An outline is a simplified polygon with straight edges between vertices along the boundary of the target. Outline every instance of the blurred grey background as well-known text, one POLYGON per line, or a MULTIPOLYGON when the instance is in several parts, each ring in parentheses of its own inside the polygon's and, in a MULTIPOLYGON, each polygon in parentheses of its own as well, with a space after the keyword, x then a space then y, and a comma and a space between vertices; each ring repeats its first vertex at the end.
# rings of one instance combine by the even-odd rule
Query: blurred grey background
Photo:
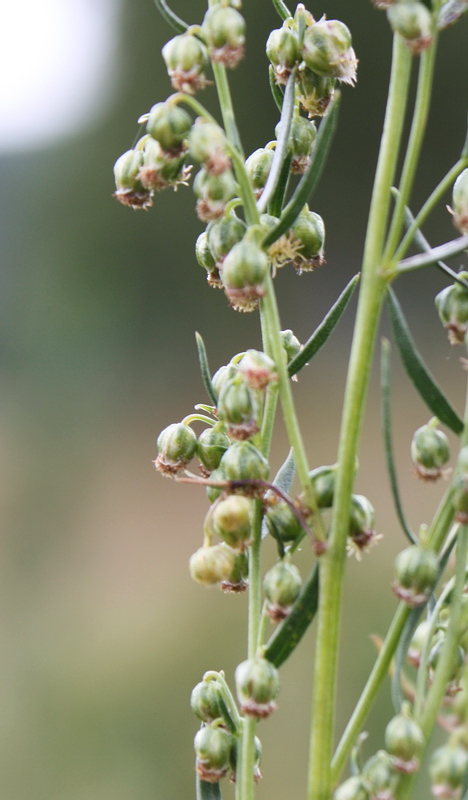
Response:
MULTIPOLYGON (((186 562, 200 544, 207 503, 202 490, 165 481, 152 468, 158 431, 206 400, 197 365, 194 330, 204 335, 213 371, 243 348, 260 346, 258 317, 229 311, 224 295, 209 288, 194 256, 194 240, 203 227, 195 216, 192 189, 158 195, 149 213, 134 213, 113 201, 112 163, 130 146, 138 130, 137 117, 172 92, 159 51, 173 34, 149 0, 27 0, 4 6, 3 87, 0 91, 1 224, 2 272, 0 339, 1 513, 0 646, 0 795, 7 800, 173 800, 194 796, 192 738, 198 726, 189 709, 190 691, 206 669, 224 669, 231 683, 236 664, 245 658, 245 599, 205 590, 190 581, 186 562)), ((344 87, 339 129, 328 166, 311 206, 324 217, 327 228, 327 265, 312 275, 297 277, 289 267, 277 279, 282 324, 305 340, 360 264, 366 216, 386 96, 391 39, 385 16, 367 1, 317 0, 309 10, 341 19, 351 27, 360 64, 357 88, 344 87)), ((368 633, 384 634, 396 604, 390 590, 393 556, 405 544, 394 517, 382 460, 377 369, 374 373, 356 485, 377 507, 377 529, 386 540, 361 563, 350 562, 347 579, 338 726, 342 730, 376 654, 368 633)), ((309 634, 283 671, 280 709, 259 731, 265 750, 259 799, 305 795, 313 632, 309 634)), ((415 211, 459 155, 466 133, 467 20, 442 36, 433 105, 413 205, 415 211)), ((355 302, 330 341, 294 388, 313 467, 335 461, 341 403, 355 302)), ((269 91, 264 44, 270 30, 281 25, 269 1, 244 2, 249 33, 246 59, 231 76, 234 98, 246 153, 271 140, 278 115, 269 91)), ((396 287, 422 352, 458 407, 463 408, 464 373, 438 322, 432 298, 447 282, 439 272, 427 271, 401 280, 396 287)), ((430 417, 395 362, 393 406, 400 478, 412 525, 429 522, 443 488, 417 485, 411 474, 409 444, 413 431, 430 417)), ((382 745, 382 731, 391 709, 387 686, 367 726, 373 735, 369 753, 382 745)), ((433 245, 454 237, 450 216, 442 206, 424 229, 433 245)), ((178 0, 175 10, 192 23, 201 21, 204 3, 178 0)), ((274 471, 288 448, 280 422, 271 462, 274 471)), ((305 573, 313 560, 306 545, 299 559, 305 573)), ((202 99, 217 114, 214 91, 207 89, 202 99)), ((265 563, 272 563, 275 549, 268 543, 265 563)))

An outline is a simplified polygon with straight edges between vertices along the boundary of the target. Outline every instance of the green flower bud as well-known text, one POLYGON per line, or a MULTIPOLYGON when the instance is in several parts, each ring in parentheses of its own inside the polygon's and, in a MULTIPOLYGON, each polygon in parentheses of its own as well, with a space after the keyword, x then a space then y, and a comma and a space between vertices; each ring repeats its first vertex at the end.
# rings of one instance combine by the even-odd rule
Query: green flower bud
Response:
POLYGON ((251 181, 255 196, 258 199, 261 195, 266 184, 270 171, 275 152, 270 148, 259 148, 252 153, 245 162, 245 167, 251 181))
POLYGON ((202 32, 207 42, 211 58, 216 62, 220 63, 229 68, 234 68, 244 56, 245 42, 245 20, 238 11, 231 7, 217 5, 210 8, 205 15, 202 26, 202 32))
POLYGON ((238 373, 238 368, 236 364, 230 363, 219 368, 212 378, 212 386, 218 398, 223 387, 226 383, 234 378, 238 373))
POLYGON ((405 707, 401 713, 393 718, 388 724, 385 733, 385 746, 391 757, 393 767, 396 771, 404 773, 411 773, 416 771, 419 766, 419 757, 424 746, 424 736, 418 724, 411 718, 409 709, 405 707))
POLYGON ((159 454, 154 463, 157 469, 164 475, 168 477, 172 477, 182 471, 193 457, 196 451, 196 436, 191 427, 182 423, 174 423, 165 428, 160 434, 157 440, 157 445, 159 454))
POLYGON ((184 110, 177 105, 161 102, 153 106, 150 111, 147 126, 147 131, 160 145, 164 151, 179 153, 183 147, 184 142, 188 135, 192 126, 192 117, 184 110))
POLYGON ((195 94, 198 89, 204 88, 208 83, 204 72, 209 63, 208 54, 206 48, 200 40, 190 33, 184 33, 173 38, 163 47, 162 53, 172 85, 177 90, 191 94, 195 94))
POLYGON ((338 786, 333 795, 333 800, 369 800, 369 798, 363 783, 359 776, 352 776, 338 786))
POLYGON ((283 543, 293 542, 304 533, 301 524, 288 503, 281 499, 276 493, 269 492, 265 497, 265 502, 267 509, 265 519, 268 529, 274 539, 283 543))
POLYGON ((322 218, 317 214, 310 211, 307 204, 292 226, 290 234, 295 251, 292 262, 299 274, 305 271, 311 271, 317 267, 324 263, 324 255, 325 229, 322 218))
POLYGON ((271 382, 277 380, 274 361, 264 353, 251 349, 246 351, 239 365, 239 371, 248 387, 253 390, 265 390, 271 382))
POLYGON ((463 234, 468 234, 468 167, 459 175, 455 182, 453 189, 452 201, 453 207, 453 219, 455 227, 463 234))
MULTIPOLYGON (((465 653, 462 647, 458 646, 454 656, 446 690, 446 696, 452 696, 458 692, 465 662, 465 653)), ((429 655, 429 664, 431 671, 431 678, 432 678, 440 658, 445 642, 445 638, 440 638, 433 646, 429 655)))
POLYGON ((222 173, 230 167, 230 159, 227 152, 227 144, 225 134, 221 127, 205 120, 201 117, 197 119, 190 132, 189 139, 189 153, 192 158, 204 165, 206 170, 211 174, 218 175, 222 173))
POLYGON ((361 556, 362 552, 367 552, 382 538, 382 534, 377 534, 373 528, 375 520, 375 514, 373 506, 365 496, 361 495, 352 495, 349 528, 349 532, 347 546, 349 555, 355 555, 357 560, 361 560, 361 556))
POLYGON ((221 267, 226 256, 235 244, 242 240, 246 231, 246 226, 243 221, 233 214, 225 215, 210 223, 207 230, 208 243, 218 268, 221 267))
POLYGON ((395 580, 392 586, 394 593, 410 606, 416 606, 425 603, 433 588, 438 575, 438 562, 437 557, 433 550, 425 549, 418 545, 412 545, 399 553, 395 561, 395 580))
POLYGON ((467 750, 459 745, 451 745, 449 744, 438 749, 432 754, 429 766, 429 771, 432 787, 432 792, 435 797, 444 800, 458 800, 461 795, 465 777, 468 769, 468 754, 467 750))
POLYGON ((242 552, 236 549, 234 564, 230 574, 220 583, 219 588, 226 593, 234 593, 236 594, 244 592, 248 587, 248 573, 249 569, 248 562, 248 551, 242 552))
POLYGON ((220 217, 223 213, 228 202, 236 196, 237 190, 237 185, 233 174, 230 169, 226 170, 219 175, 211 174, 203 167, 198 173, 195 179, 193 187, 195 195, 199 198, 196 205, 197 214, 200 219, 207 222, 220 217))
POLYGON ((325 18, 306 29, 301 54, 306 66, 321 77, 335 78, 343 82, 353 85, 356 81, 357 60, 352 45, 351 33, 345 24, 337 20, 327 20, 325 18))
POLYGON ((197 717, 204 722, 209 723, 221 717, 220 706, 220 699, 221 695, 219 686, 217 682, 212 680, 207 681, 203 680, 195 686, 191 694, 191 698, 190 702, 192 710, 197 717))
POLYGON ((273 622, 278 622, 287 617, 291 612, 293 605, 300 593, 302 584, 301 576, 297 567, 287 561, 280 561, 271 568, 266 574, 264 578, 263 585, 264 594, 267 601, 267 613, 273 622))
POLYGON ((298 339, 290 329, 285 330, 280 332, 280 335, 282 342, 283 347, 286 353, 288 363, 302 350, 302 346, 298 339))
POLYGON ((370 800, 393 800, 392 785, 394 781, 394 774, 390 757, 386 751, 380 750, 366 762, 362 770, 361 779, 370 797, 370 800))
POLYGON ((116 188, 114 195, 118 201, 124 205, 137 209, 148 209, 152 204, 152 193, 148 190, 144 188, 138 176, 143 162, 143 152, 140 150, 129 150, 120 156, 117 160, 114 166, 114 172, 116 188))
MULTIPOLYGON (((295 174, 303 174, 307 168, 310 162, 310 157, 316 137, 317 133, 315 124, 306 118, 299 116, 293 120, 291 127, 290 140, 292 151, 291 171, 295 174)), ((275 134, 277 138, 279 137, 282 123, 278 123, 275 130, 275 134)))
POLYGON ((455 519, 462 524, 468 524, 468 447, 463 447, 459 454, 456 470, 453 481, 453 486, 452 501, 455 511, 455 519))
POLYGON ((225 545, 222 544, 208 547, 204 546, 198 549, 191 557, 189 561, 189 569, 192 579, 202 585, 209 587, 216 586, 231 577, 235 564, 235 554, 233 550, 225 545))
MULTIPOLYGON (((245 480, 254 480, 267 481, 269 472, 269 466, 267 461, 257 448, 249 441, 242 441, 233 443, 223 456, 220 466, 224 472, 227 479, 234 482, 245 480)), ((253 487, 246 486, 242 488, 242 493, 248 495, 257 495, 260 493, 253 487)))
POLYGON ((239 664, 235 672, 235 679, 238 699, 242 710, 246 715, 254 717, 258 719, 268 717, 276 708, 275 699, 279 690, 279 676, 278 671, 272 663, 261 657, 255 657, 239 664))
MULTIPOLYGON (((447 287, 438 294, 435 299, 436 306, 440 319, 444 326, 448 331, 449 340, 451 344, 463 344, 465 335, 468 329, 468 289, 457 282, 452 285, 447 287)), ((466 280, 468 279, 468 272, 461 272, 460 277, 466 280)))
POLYGON ((208 235, 207 231, 204 231, 198 236, 195 247, 195 254, 199 265, 205 269, 207 273, 207 280, 210 286, 214 288, 222 288, 223 284, 211 250, 209 246, 208 235))
POLYGON ((425 620, 418 625, 412 638, 408 652, 408 659, 409 663, 417 668, 419 665, 421 659, 421 655, 425 646, 427 640, 429 628, 429 621, 425 620))
MULTIPOLYGON (((223 487, 213 486, 207 486, 206 490, 208 499, 210 503, 214 503, 217 498, 223 493, 224 489, 223 487)), ((210 480, 215 481, 225 481, 226 477, 223 470, 219 467, 212 471, 210 475, 210 480)))
POLYGON ((276 84, 286 84, 290 74, 295 65, 299 63, 300 59, 300 55, 297 40, 293 32, 287 25, 283 25, 280 29, 276 29, 271 32, 266 43, 266 54, 274 69, 275 77, 276 84))
POLYGON ((323 509, 332 507, 333 503, 336 475, 336 464, 329 466, 321 466, 309 472, 309 478, 311 481, 318 507, 323 509))
POLYGON ((298 70, 297 77, 297 84, 299 100, 304 110, 308 113, 310 117, 322 116, 324 115, 333 96, 336 82, 336 78, 324 77, 320 76, 311 70, 304 68, 298 70))
POLYGON ((148 136, 143 151, 143 163, 138 174, 138 177, 142 184, 150 192, 159 191, 169 188, 177 189, 179 185, 188 185, 188 180, 191 171, 191 167, 185 167, 185 154, 179 155, 170 154, 162 150, 161 145, 154 139, 148 136))
POLYGON ((432 41, 432 18, 431 13, 424 3, 411 0, 403 0, 392 4, 387 11, 387 16, 390 24, 393 31, 401 35, 406 41, 407 45, 413 54, 417 54, 431 45, 432 41))
POLYGON ((227 544, 233 548, 243 550, 248 543, 251 532, 252 501, 248 498, 241 495, 232 495, 221 501, 213 508, 211 519, 214 531, 227 544))
POLYGON ((218 424, 204 430, 200 435, 197 442, 197 456, 206 474, 210 473, 218 468, 222 457, 231 443, 224 430, 224 426, 218 424))
POLYGON ((223 728, 207 725, 199 730, 195 736, 194 745, 196 756, 196 767, 199 777, 204 781, 212 783, 217 783, 220 779, 226 775, 229 769, 229 761, 232 744, 232 735, 223 728))
POLYGON ((252 311, 256 308, 259 299, 263 297, 265 292, 264 283, 269 267, 268 257, 258 244, 246 235, 243 240, 239 242, 233 247, 224 260, 222 271, 222 276, 226 294, 232 307, 236 310, 245 312, 252 311))
POLYGON ((443 473, 443 468, 449 459, 450 455, 449 442, 444 432, 437 428, 438 420, 435 418, 427 424, 421 427, 414 434, 411 445, 411 455, 414 465, 415 472, 417 476, 426 481, 436 481, 443 473))
POLYGON ((238 378, 234 378, 224 385, 218 397, 217 412, 219 417, 227 425, 229 436, 238 440, 250 439, 259 430, 257 422, 258 408, 256 398, 245 382, 238 378))

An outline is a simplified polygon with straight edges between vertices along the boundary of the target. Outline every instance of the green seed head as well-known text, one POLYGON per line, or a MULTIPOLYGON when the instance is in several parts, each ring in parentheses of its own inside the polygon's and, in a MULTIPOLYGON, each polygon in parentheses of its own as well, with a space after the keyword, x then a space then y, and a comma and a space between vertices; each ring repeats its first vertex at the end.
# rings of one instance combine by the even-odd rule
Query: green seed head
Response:
POLYGON ((309 478, 311 481, 317 502, 319 508, 331 508, 333 503, 336 475, 336 464, 329 466, 321 466, 309 472, 309 478))
POLYGON ((263 585, 264 594, 267 601, 267 612, 272 621, 278 622, 287 617, 290 613, 293 605, 300 593, 302 582, 299 571, 296 566, 286 561, 280 561, 271 568, 266 574, 264 578, 263 585))
POLYGON ((205 15, 202 26, 202 32, 207 42, 211 58, 216 62, 220 63, 229 68, 234 68, 243 57, 245 47, 245 21, 240 12, 230 6, 215 5, 210 8, 205 15))
POLYGON ((395 580, 392 587, 396 595, 410 606, 414 606, 425 603, 435 583, 438 573, 438 560, 433 550, 425 549, 418 545, 412 545, 398 554, 395 561, 395 580))
POLYGON ((188 143, 190 156, 197 161, 205 166, 206 170, 212 174, 220 174, 230 167, 230 159, 227 152, 227 147, 226 138, 223 130, 219 126, 207 121, 202 118, 198 118, 191 129, 188 143))
POLYGON ((274 361, 268 356, 262 352, 251 349, 246 352, 241 361, 239 367, 239 371, 243 379, 248 387, 253 390, 265 390, 271 382, 277 379, 274 361))
POLYGON ((274 539, 283 543, 294 542, 303 532, 302 526, 290 506, 290 505, 273 493, 268 493, 266 497, 267 507, 267 512, 265 518, 268 529, 274 539))
POLYGON ((239 440, 249 439, 258 432, 257 418, 258 414, 258 405, 254 394, 241 378, 236 377, 227 382, 223 387, 218 398, 217 410, 219 418, 227 425, 229 437, 239 440))
POLYGON ((224 426, 218 424, 210 428, 205 429, 200 435, 197 442, 197 455, 200 462, 207 474, 211 473, 218 468, 222 457, 229 447, 231 443, 224 430, 224 426))
MULTIPOLYGON (((249 441, 239 441, 232 444, 223 456, 220 466, 229 481, 256 480, 267 481, 269 472, 269 466, 267 461, 257 448, 249 441)), ((258 494, 259 490, 255 491, 255 487, 246 486, 242 489, 242 493, 247 495, 258 494)))
POLYGON ((191 557, 189 563, 190 574, 194 581, 208 587, 216 586, 229 579, 235 566, 235 552, 225 545, 216 545, 209 547, 204 546, 196 551, 191 557))
POLYGON ((286 353, 288 363, 302 350, 302 346, 298 339, 294 334, 292 330, 287 329, 280 332, 280 335, 282 342, 283 347, 286 353))
POLYGON ((150 112, 147 124, 147 131, 160 145, 164 151, 171 152, 180 152, 189 133, 192 126, 192 118, 185 110, 176 105, 161 102, 153 106, 150 112))
POLYGON ((212 783, 217 783, 220 779, 226 775, 229 769, 229 763, 230 753, 233 741, 230 733, 223 728, 207 725, 199 730, 195 736, 194 745, 197 760, 196 767, 199 777, 204 781, 212 783))
POLYGON ((204 231, 198 236, 195 247, 195 253, 198 264, 206 270, 207 274, 207 280, 210 285, 215 288, 222 288, 222 281, 216 263, 209 245, 208 232, 204 231))
POLYGON ((158 437, 157 444, 159 454, 155 462, 156 468, 168 477, 172 477, 185 468, 188 463, 193 457, 196 451, 196 436, 191 427, 182 423, 173 423, 163 430, 158 437))
POLYGON ((353 85, 356 80, 357 60, 352 45, 351 33, 345 24, 337 20, 330 20, 322 19, 322 20, 306 28, 301 55, 307 67, 321 77, 334 78, 346 83, 353 85))
POLYGON ((387 9, 387 16, 393 31, 399 34, 405 39, 408 46, 413 54, 418 54, 431 45, 432 41, 432 17, 430 12, 424 3, 411 0, 402 0, 399 2, 395 2, 387 9))
POLYGON ((292 242, 295 248, 295 255, 292 262, 299 274, 305 271, 311 271, 325 262, 324 261, 325 226, 322 218, 317 214, 310 211, 307 204, 298 217, 291 229, 291 234, 292 242))
POLYGON ((260 719, 269 716, 276 708, 275 699, 279 690, 279 673, 272 663, 261 657, 256 657, 243 662, 236 667, 235 678, 238 699, 243 712, 247 715, 260 719))
POLYGON ((263 297, 265 292, 264 283, 269 267, 268 257, 259 245, 247 236, 243 240, 236 244, 227 255, 223 263, 222 276, 226 294, 233 309, 241 311, 253 311, 257 306, 259 299, 263 297))
POLYGON ((468 769, 468 753, 466 749, 459 745, 453 745, 449 744, 438 749, 432 754, 429 766, 429 771, 432 787, 432 791, 435 797, 450 800, 455 800, 461 796, 461 792, 466 774, 468 769))
MULTIPOLYGON (((315 124, 304 117, 299 116, 293 120, 291 127, 290 140, 290 145, 292 153, 291 171, 295 174, 303 174, 307 168, 310 162, 310 157, 316 137, 317 132, 315 124)), ((281 123, 277 124, 275 134, 278 139, 281 129, 281 123)))
POLYGON ((218 398, 224 385, 238 374, 238 368, 235 364, 231 363, 219 368, 212 378, 212 385, 215 392, 218 398))
MULTIPOLYGON (((213 486, 207 486, 206 490, 208 499, 211 504, 223 493, 224 489, 223 487, 213 486)), ((223 470, 218 466, 210 475, 210 481, 225 481, 226 477, 223 470)))
POLYGON ((361 779, 369 795, 372 800, 392 800, 394 794, 391 790, 394 779, 394 774, 390 757, 386 751, 380 750, 365 763, 362 770, 361 779))
POLYGON ((276 29, 271 32, 266 43, 266 54, 274 69, 276 83, 281 84, 286 84, 292 69, 300 62, 300 55, 296 37, 291 29, 288 25, 283 25, 280 29, 276 29))
POLYGON ((144 187, 139 177, 140 170, 144 159, 143 152, 139 149, 127 151, 118 158, 114 166, 114 171, 116 190, 113 196, 124 205, 137 209, 141 208, 146 209, 152 205, 152 193, 144 187))
POLYGON ((265 186, 269 175, 274 155, 274 150, 267 148, 259 148, 252 153, 245 162, 245 167, 251 181, 254 192, 257 199, 260 197, 265 186))
POLYGON ((392 759, 393 768, 398 772, 407 773, 415 772, 419 766, 419 757, 424 746, 424 736, 418 724, 411 718, 409 710, 405 709, 402 713, 394 717, 388 724, 385 733, 385 746, 392 759))
POLYGON ((417 476, 426 481, 436 481, 443 473, 443 469, 450 457, 449 443, 447 437, 441 430, 436 427, 437 419, 435 421, 421 427, 414 434, 411 445, 411 455, 417 476))
POLYGON ((173 38, 163 46, 162 53, 173 87, 177 90, 191 94, 195 94, 198 89, 204 88, 207 84, 205 70, 209 63, 209 58, 206 48, 200 40, 190 33, 184 33, 173 38))
POLYGON ((453 221, 458 230, 463 234, 468 234, 468 167, 459 175, 455 182, 453 189, 452 207, 453 211, 453 221))
POLYGON ((227 203, 237 195, 237 185, 232 171, 229 168, 220 174, 213 174, 202 168, 196 176, 193 186, 194 192, 198 199, 196 207, 199 218, 206 222, 216 219, 224 213, 227 203))
POLYGON ((208 243, 218 268, 221 267, 226 256, 230 251, 234 245, 241 241, 246 231, 246 227, 245 223, 233 214, 225 215, 210 223, 207 230, 208 243))
POLYGON ((195 686, 192 692, 190 701, 192 710, 197 717, 204 722, 209 723, 221 717, 220 708, 220 699, 221 695, 219 686, 216 682, 211 680, 207 681, 203 680, 195 686))
POLYGON ((320 117, 324 115, 333 96, 336 82, 336 78, 328 77, 323 77, 305 67, 298 70, 297 79, 298 96, 303 109, 308 113, 310 117, 320 117))
POLYGON ((248 543, 251 533, 252 500, 241 495, 232 495, 221 501, 213 508, 212 517, 212 521, 214 532, 225 542, 233 548, 243 550, 248 543))
MULTIPOLYGON (((447 330, 450 344, 463 344, 466 333, 468 329, 468 289, 459 283, 455 283, 440 292, 435 298, 435 302, 438 313, 442 323, 447 330)), ((461 272, 460 277, 466 280, 468 279, 468 272, 461 272)))

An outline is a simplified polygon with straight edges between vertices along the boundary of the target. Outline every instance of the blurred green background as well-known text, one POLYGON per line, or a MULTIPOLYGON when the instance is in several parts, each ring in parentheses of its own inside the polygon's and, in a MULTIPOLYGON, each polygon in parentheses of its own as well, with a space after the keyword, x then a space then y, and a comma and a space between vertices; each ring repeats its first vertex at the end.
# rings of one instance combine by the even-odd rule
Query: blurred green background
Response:
MULTIPOLYGON (((194 240, 201 230, 190 189, 158 195, 149 213, 134 213, 113 201, 112 163, 133 143, 137 117, 171 92, 159 50, 172 35, 150 0, 64 0, 42 7, 42 31, 25 12, 20 25, 38 49, 35 63, 16 43, 17 26, 6 69, 11 92, 27 89, 1 146, 2 291, 0 424, 2 433, 0 631, 0 795, 9 800, 174 800, 194 796, 192 738, 198 726, 189 709, 190 691, 206 669, 224 669, 230 682, 237 663, 245 658, 245 599, 205 590, 189 581, 187 561, 200 542, 207 503, 202 490, 165 481, 152 468, 158 431, 206 400, 197 365, 194 330, 204 335, 213 371, 245 347, 260 347, 258 318, 229 311, 223 293, 210 290, 194 256, 194 240), (35 88, 36 76, 57 43, 63 45, 48 88, 35 88), (58 78, 64 78, 63 105, 50 110, 58 78), (78 55, 64 46, 65 36, 83 38, 78 55), (94 101, 85 106, 86 92, 93 90, 94 101), (81 29, 72 21, 80 11, 81 29)), ((385 17, 367 1, 317 0, 310 9, 350 25, 360 63, 357 88, 344 87, 339 129, 328 167, 312 205, 327 222, 327 266, 298 278, 289 267, 277 279, 282 323, 305 340, 359 265, 387 87, 391 37, 385 17)), ((384 633, 396 604, 390 590, 393 556, 404 544, 393 513, 381 452, 378 375, 373 376, 356 487, 373 501, 384 542, 359 564, 350 561, 346 590, 338 727, 342 730, 376 654, 368 633, 384 633)), ((305 795, 313 632, 309 635, 283 671, 280 709, 259 731, 264 747, 264 781, 258 787, 259 799, 305 795)), ((467 53, 465 20, 442 37, 434 101, 413 205, 416 209, 457 158, 465 137, 467 53)), ((354 303, 327 347, 301 376, 295 390, 312 466, 334 462, 354 303)), ((238 119, 247 153, 271 140, 278 113, 269 93, 264 41, 279 21, 268 1, 244 2, 249 31, 247 57, 231 78, 238 119)), ((396 287, 423 353, 459 408, 463 407, 464 373, 438 322, 432 297, 446 282, 436 270, 403 279, 396 287)), ((429 417, 396 363, 393 410, 401 481, 412 525, 429 522, 442 488, 417 485, 411 474, 409 444, 413 431, 429 417)), ((382 745, 382 731, 391 709, 387 686, 367 726, 373 735, 369 753, 382 745)), ((425 230, 434 245, 454 236, 449 214, 441 206, 425 230)), ((201 21, 204 3, 178 0, 176 10, 191 22, 201 21)), ((280 422, 272 458, 273 472, 288 450, 280 422)), ((203 100, 216 113, 214 90, 206 90, 203 100)), ((299 560, 307 571, 312 557, 306 545, 299 560)), ((272 563, 275 549, 268 544, 266 561, 272 563)))

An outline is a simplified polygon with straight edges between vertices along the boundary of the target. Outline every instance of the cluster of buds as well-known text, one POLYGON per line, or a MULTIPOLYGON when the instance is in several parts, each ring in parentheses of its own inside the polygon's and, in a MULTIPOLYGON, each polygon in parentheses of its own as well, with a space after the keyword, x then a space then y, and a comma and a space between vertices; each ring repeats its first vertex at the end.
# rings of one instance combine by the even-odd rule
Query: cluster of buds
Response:
POLYGON ((396 32, 402 36, 411 52, 416 55, 430 46, 433 40, 433 33, 435 22, 427 5, 421 0, 371 0, 377 8, 387 11, 387 16, 392 30, 396 32))
POLYGON ((435 481, 443 475, 448 475, 447 471, 443 469, 447 463, 450 457, 450 452, 448 439, 444 432, 438 428, 438 419, 434 417, 425 425, 419 428, 414 434, 411 445, 411 457, 413 461, 414 471, 417 476, 424 481, 431 482, 435 481))

